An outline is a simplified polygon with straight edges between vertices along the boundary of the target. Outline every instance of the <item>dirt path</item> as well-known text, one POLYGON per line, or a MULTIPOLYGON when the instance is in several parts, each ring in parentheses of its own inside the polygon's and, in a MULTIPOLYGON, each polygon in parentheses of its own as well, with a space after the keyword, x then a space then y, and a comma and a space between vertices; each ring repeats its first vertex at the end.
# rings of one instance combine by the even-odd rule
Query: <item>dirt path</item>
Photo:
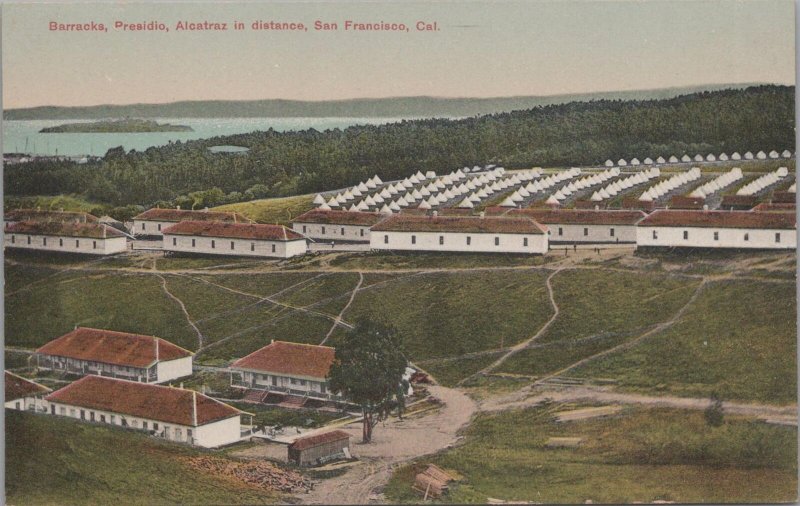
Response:
POLYGON ((169 291, 167 284, 166 278, 159 274, 155 274, 161 281, 162 288, 166 295, 175 301, 179 305, 189 324, 194 330, 198 337, 198 344, 197 351, 203 349, 204 345, 204 337, 202 333, 190 316, 183 302, 176 296, 169 291))
POLYGON ((500 366, 507 359, 527 347, 544 333, 557 318, 559 314, 559 308, 555 300, 551 282, 552 278, 563 269, 557 269, 548 276, 545 282, 549 299, 554 311, 550 319, 533 335, 527 339, 510 348, 510 350, 488 366, 477 372, 461 380, 458 385, 463 385, 465 382, 478 375, 485 374, 500 366))
POLYGON ((349 469, 341 476, 316 482, 313 490, 309 494, 297 496, 305 504, 363 504, 379 500, 380 489, 387 483, 394 468, 415 458, 437 452, 456 442, 458 430, 469 422, 476 410, 475 402, 458 390, 437 386, 429 386, 430 393, 444 402, 444 406, 439 410, 423 415, 402 420, 393 419, 375 427, 372 444, 360 444, 361 424, 352 424, 343 428, 352 435, 351 452, 361 460, 360 464, 349 469))
POLYGON ((351 294, 350 298, 346 304, 339 313, 330 329, 324 338, 319 344, 323 346, 332 334, 337 326, 341 324, 349 328, 353 328, 351 324, 344 325, 343 320, 343 316, 346 311, 352 303, 357 293, 363 284, 364 278, 363 274, 359 271, 359 279, 356 285, 351 294))

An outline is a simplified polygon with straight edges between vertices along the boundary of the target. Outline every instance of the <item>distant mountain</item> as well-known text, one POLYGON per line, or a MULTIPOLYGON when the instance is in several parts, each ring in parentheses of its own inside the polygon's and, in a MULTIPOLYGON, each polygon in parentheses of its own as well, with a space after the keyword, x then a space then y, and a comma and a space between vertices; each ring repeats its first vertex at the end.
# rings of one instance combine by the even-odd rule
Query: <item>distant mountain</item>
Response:
POLYGON ((274 99, 247 101, 187 101, 159 104, 106 105, 71 107, 47 106, 4 110, 5 120, 84 119, 100 119, 126 117, 139 118, 279 117, 465 117, 528 109, 577 101, 608 100, 640 100, 663 99, 700 92, 727 89, 741 89, 761 83, 717 84, 644 90, 555 95, 551 96, 528 96, 485 98, 470 98, 408 97, 319 101, 301 101, 274 99))

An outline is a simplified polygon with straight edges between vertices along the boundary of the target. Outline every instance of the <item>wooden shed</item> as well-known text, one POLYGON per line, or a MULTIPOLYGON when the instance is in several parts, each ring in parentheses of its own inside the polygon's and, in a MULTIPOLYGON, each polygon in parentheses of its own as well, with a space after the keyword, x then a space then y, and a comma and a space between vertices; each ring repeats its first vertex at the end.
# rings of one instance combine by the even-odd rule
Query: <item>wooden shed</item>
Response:
POLYGON ((325 463, 336 459, 349 457, 349 434, 341 430, 336 430, 320 434, 299 438, 289 445, 288 450, 288 461, 298 466, 311 466, 325 463))

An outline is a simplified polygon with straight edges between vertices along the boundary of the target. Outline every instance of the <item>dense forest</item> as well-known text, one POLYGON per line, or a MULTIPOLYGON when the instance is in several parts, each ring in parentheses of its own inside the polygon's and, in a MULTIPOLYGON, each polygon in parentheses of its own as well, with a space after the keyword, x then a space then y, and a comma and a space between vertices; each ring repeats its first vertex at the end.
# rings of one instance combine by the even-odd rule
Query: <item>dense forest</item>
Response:
POLYGON ((285 132, 267 131, 177 143, 140 152, 116 148, 109 151, 101 162, 78 165, 66 162, 39 162, 7 167, 4 174, 5 190, 9 195, 52 195, 66 193, 80 194, 92 200, 117 206, 171 204, 193 192, 213 191, 207 203, 266 196, 284 196, 350 186, 377 173, 384 180, 395 179, 416 170, 448 171, 459 167, 490 163, 508 167, 594 165, 609 159, 729 152, 794 149, 794 87, 760 86, 745 89, 697 93, 664 100, 575 102, 457 120, 439 119, 404 121, 395 124, 355 126, 342 130, 285 132), (212 153, 206 148, 222 144, 249 147, 247 154, 212 153))

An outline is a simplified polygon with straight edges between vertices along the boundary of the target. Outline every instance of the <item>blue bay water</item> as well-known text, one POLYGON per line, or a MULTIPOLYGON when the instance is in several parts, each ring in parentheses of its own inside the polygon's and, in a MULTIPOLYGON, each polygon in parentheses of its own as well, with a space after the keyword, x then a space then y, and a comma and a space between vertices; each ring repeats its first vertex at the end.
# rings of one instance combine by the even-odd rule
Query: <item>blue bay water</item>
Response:
POLYGON ((171 141, 184 141, 273 129, 277 131, 295 131, 313 128, 320 131, 337 128, 344 128, 359 124, 385 124, 413 118, 384 118, 329 117, 325 118, 152 118, 160 123, 187 125, 193 128, 194 132, 105 133, 38 133, 42 128, 56 126, 68 123, 93 122, 98 120, 49 120, 3 121, 3 153, 19 152, 41 155, 52 155, 73 156, 88 155, 103 156, 109 148, 123 146, 127 152, 132 149, 141 151, 150 147, 166 145, 171 141))

